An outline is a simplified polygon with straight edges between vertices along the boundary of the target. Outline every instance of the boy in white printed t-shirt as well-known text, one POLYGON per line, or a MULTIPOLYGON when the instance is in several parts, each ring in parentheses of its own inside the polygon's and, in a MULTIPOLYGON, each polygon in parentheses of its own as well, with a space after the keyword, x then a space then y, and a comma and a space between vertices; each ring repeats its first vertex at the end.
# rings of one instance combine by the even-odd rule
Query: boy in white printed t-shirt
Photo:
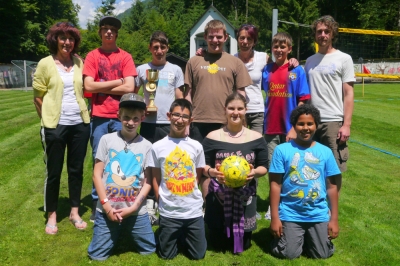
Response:
POLYGON ((153 185, 156 197, 159 201, 160 223, 158 237, 158 252, 161 257, 167 259, 172 259, 177 255, 178 249, 178 239, 183 241, 191 259, 200 259, 204 258, 207 246, 205 235, 204 223, 202 209, 203 201, 202 194, 198 186, 205 162, 203 148, 200 143, 186 136, 185 131, 186 127, 192 120, 192 106, 190 102, 184 99, 176 99, 172 104, 167 115, 171 123, 169 135, 153 144, 149 158, 148 166, 152 167, 153 181, 153 185))
MULTIPOLYGON (((150 62, 140 65, 137 69, 138 76, 135 79, 135 93, 137 93, 142 85, 143 89, 143 95, 148 106, 151 97, 150 93, 145 89, 148 84, 147 74, 150 69, 159 71, 156 91, 154 97, 154 105, 158 108, 156 112, 146 112, 146 116, 140 127, 140 134, 152 143, 162 139, 167 136, 170 131, 170 122, 168 121, 167 114, 170 106, 175 99, 183 98, 184 84, 184 78, 182 70, 179 66, 168 62, 166 58, 169 48, 169 43, 167 35, 161 31, 154 31, 151 36, 148 48, 152 55, 152 59, 150 62)), ((147 208, 152 225, 158 225, 158 219, 156 215, 157 209, 154 203, 154 192, 150 190, 147 200, 147 208)))
POLYGON ((150 168, 147 168, 147 159, 150 155, 151 143, 138 134, 137 130, 144 118, 146 105, 142 97, 133 93, 129 93, 122 96, 119 105, 118 117, 122 124, 122 130, 104 135, 100 140, 97 151, 93 177, 94 184, 99 197, 96 210, 93 237, 88 250, 89 257, 94 260, 105 260, 110 256, 113 248, 122 230, 126 230, 130 233, 137 251, 141 254, 151 254, 156 250, 155 239, 148 216, 145 199, 151 187, 150 174, 150 168))

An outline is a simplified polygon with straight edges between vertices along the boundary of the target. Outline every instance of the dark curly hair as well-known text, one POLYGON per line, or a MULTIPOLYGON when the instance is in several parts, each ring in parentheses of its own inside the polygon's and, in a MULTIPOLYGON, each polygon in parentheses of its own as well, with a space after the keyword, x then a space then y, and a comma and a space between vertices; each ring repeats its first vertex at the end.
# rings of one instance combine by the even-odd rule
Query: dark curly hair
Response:
POLYGON ((297 122, 300 115, 307 114, 311 115, 314 119, 314 120, 317 127, 321 122, 320 113, 318 109, 312 105, 310 104, 304 104, 295 108, 292 112, 290 116, 290 122, 292 126, 295 126, 297 122))
POLYGON ((315 39, 317 25, 320 23, 322 23, 324 24, 331 30, 332 34, 332 43, 334 43, 337 41, 338 37, 338 32, 339 26, 338 22, 335 21, 333 17, 329 15, 325 15, 314 21, 311 26, 312 32, 312 38, 315 39))
POLYGON ((71 55, 75 54, 79 49, 80 41, 81 43, 81 38, 79 30, 72 24, 69 22, 58 22, 51 27, 46 37, 47 44, 51 54, 57 54, 58 48, 58 41, 57 39, 59 35, 67 35, 67 34, 71 36, 75 39, 74 47, 72 51, 71 50, 71 55))

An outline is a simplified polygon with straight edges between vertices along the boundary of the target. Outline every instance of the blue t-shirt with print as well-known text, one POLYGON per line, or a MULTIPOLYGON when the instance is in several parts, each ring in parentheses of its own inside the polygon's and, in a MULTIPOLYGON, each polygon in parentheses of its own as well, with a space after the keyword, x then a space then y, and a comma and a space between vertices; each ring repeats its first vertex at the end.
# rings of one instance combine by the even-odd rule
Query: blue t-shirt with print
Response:
POLYGON ((274 151, 269 172, 283 174, 279 208, 279 216, 282 221, 293 222, 328 222, 329 220, 327 197, 326 178, 341 173, 331 150, 327 147, 317 142, 312 147, 306 148, 297 145, 294 140, 277 146, 274 151))

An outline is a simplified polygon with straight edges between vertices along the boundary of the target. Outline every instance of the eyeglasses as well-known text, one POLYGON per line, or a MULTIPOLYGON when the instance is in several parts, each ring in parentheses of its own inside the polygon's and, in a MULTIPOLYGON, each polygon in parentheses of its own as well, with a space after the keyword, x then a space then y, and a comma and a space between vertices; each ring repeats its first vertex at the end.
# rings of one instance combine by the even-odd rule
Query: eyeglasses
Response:
POLYGON ((118 30, 112 27, 109 27, 103 26, 102 25, 101 30, 107 31, 105 32, 111 31, 112 33, 116 33, 117 31, 118 30))
POLYGON ((65 41, 69 40, 69 42, 75 42, 75 38, 71 36, 68 37, 64 35, 59 35, 58 38, 60 41, 67 42, 65 41))
POLYGON ((58 27, 62 25, 60 24, 65 24, 70 27, 74 27, 72 28, 76 27, 71 23, 69 22, 59 22, 55 25, 58 27))
POLYGON ((186 115, 182 115, 178 113, 171 113, 171 115, 172 119, 176 120, 180 120, 178 119, 182 118, 182 121, 185 122, 189 121, 190 117, 191 116, 186 115))

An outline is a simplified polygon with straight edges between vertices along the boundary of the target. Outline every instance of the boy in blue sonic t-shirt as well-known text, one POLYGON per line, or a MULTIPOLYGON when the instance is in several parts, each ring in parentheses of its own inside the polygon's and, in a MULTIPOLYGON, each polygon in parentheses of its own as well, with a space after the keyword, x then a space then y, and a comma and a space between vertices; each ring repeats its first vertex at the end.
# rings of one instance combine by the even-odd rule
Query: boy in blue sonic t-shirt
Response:
POLYGON ((338 196, 341 184, 341 174, 331 150, 327 147, 312 140, 320 120, 320 113, 313 105, 305 104, 298 107, 291 113, 290 121, 294 128, 297 135, 296 139, 277 146, 273 154, 269 172, 270 188, 271 222, 271 231, 274 237, 272 245, 272 254, 278 257, 292 259, 299 257, 303 253, 312 258, 327 258, 333 255, 334 247, 331 240, 337 237, 339 232, 338 217, 338 196))

